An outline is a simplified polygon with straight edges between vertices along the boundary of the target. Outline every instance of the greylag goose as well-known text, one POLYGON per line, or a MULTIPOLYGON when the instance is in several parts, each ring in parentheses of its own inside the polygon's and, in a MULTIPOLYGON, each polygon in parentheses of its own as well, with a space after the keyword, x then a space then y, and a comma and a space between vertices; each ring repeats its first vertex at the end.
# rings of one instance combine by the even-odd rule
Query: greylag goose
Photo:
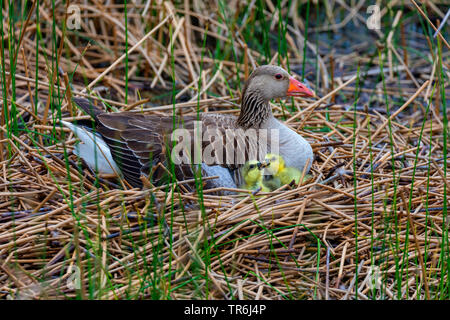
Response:
MULTIPOLYGON (((128 183, 134 187, 142 187, 141 174, 157 181, 168 172, 157 163, 161 162, 167 166, 169 154, 173 156, 174 143, 172 133, 180 127, 192 137, 196 136, 196 130, 202 130, 201 147, 202 151, 209 151, 213 161, 200 160, 202 176, 219 176, 219 178, 207 180, 208 187, 228 187, 235 188, 242 184, 241 168, 247 161, 256 158, 249 150, 266 150, 261 154, 256 157, 262 160, 267 152, 273 151, 275 145, 280 155, 284 158, 286 166, 294 167, 302 171, 308 162, 307 172, 312 164, 313 153, 310 144, 301 136, 274 117, 269 102, 270 100, 289 96, 298 97, 314 97, 315 93, 280 67, 271 65, 264 65, 255 69, 248 79, 243 89, 239 116, 210 113, 202 113, 198 116, 186 116, 162 117, 129 112, 106 113, 84 98, 73 98, 74 102, 94 119, 93 129, 97 132, 95 136, 102 139, 101 143, 109 146, 113 160, 112 167, 117 166, 128 183), (235 139, 230 145, 225 139, 230 131, 244 140, 235 139), (249 139, 247 133, 252 128, 257 134, 257 139, 249 139), (259 140, 263 131, 265 131, 264 140, 259 140), (236 161, 238 155, 241 159, 236 161)), ((174 166, 176 178, 185 180, 193 178, 198 167, 190 163, 181 161, 174 166)), ((189 145, 195 147, 195 143, 183 137, 182 154, 189 145)), ((187 156, 192 162, 192 154, 188 152, 187 156)))

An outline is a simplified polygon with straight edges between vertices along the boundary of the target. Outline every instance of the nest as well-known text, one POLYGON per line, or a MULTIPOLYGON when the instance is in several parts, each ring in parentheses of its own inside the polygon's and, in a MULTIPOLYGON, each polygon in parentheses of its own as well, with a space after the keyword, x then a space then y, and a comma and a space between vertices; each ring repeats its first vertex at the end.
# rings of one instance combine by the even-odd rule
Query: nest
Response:
MULTIPOLYGON (((325 59, 321 40, 305 51, 310 62, 317 57, 318 73, 307 63, 304 74, 321 98, 314 100, 273 101, 274 116, 284 121, 311 143, 315 156, 308 180, 298 185, 286 185, 270 193, 245 193, 223 196, 202 188, 190 193, 183 185, 193 181, 180 181, 141 190, 129 188, 114 177, 97 176, 71 153, 77 138, 58 123, 60 119, 70 121, 88 119, 70 102, 73 95, 90 96, 107 103, 111 112, 128 110, 170 117, 174 112, 185 115, 207 112, 238 114, 239 84, 265 56, 246 45, 240 29, 230 37, 228 19, 220 18, 219 5, 193 2, 190 13, 168 1, 150 6, 127 4, 128 25, 125 30, 123 4, 100 8, 98 1, 88 8, 81 4, 81 27, 77 30, 56 29, 58 43, 52 43, 51 1, 40 3, 41 47, 36 49, 36 20, 34 14, 26 22, 14 76, 15 103, 11 103, 11 87, 6 96, 9 113, 4 116, 0 148, 0 297, 14 299, 73 298, 122 299, 128 298, 179 299, 361 299, 436 298, 447 279, 448 236, 446 144, 443 113, 439 108, 447 89, 438 79, 449 76, 443 68, 449 52, 440 54, 432 48, 432 65, 419 55, 409 55, 406 68, 395 60, 395 48, 386 50, 390 56, 372 59, 372 68, 355 69, 355 56, 336 44, 337 51, 325 59), (59 70, 44 56, 53 53, 46 43, 54 45, 53 55, 59 59, 59 70), (210 54, 218 45, 223 51, 220 59, 210 54)), ((302 50, 294 37, 303 33, 295 13, 289 19, 285 42, 291 50, 283 55, 275 53, 270 58, 301 76, 302 50)), ((425 37, 416 40, 417 34, 403 30, 405 45, 430 53, 425 37)), ((351 49, 360 55, 359 63, 368 63, 372 47, 368 42, 351 49)), ((236 17, 246 13, 238 6, 230 5, 236 17)), ((8 52, 4 50, 6 70, 10 70, 8 52)), ((276 25, 267 25, 269 32, 276 32, 276 25)), ((58 15, 57 24, 61 25, 64 14, 58 15)), ((55 9, 62 14, 65 8, 61 6, 55 9)), ((273 13, 277 9, 269 5, 267 9, 273 13)), ((413 6, 395 11, 414 10, 413 6)))

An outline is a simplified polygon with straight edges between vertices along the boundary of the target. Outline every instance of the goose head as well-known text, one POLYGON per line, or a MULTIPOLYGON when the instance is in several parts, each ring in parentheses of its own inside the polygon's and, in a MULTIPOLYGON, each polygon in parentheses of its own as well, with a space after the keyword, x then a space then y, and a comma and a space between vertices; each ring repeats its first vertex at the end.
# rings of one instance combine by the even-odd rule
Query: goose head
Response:
POLYGON ((315 97, 315 93, 304 84, 297 80, 281 67, 273 65, 264 65, 255 69, 249 77, 243 89, 240 115, 238 119, 238 124, 244 127, 260 126, 272 113, 268 102, 273 99, 284 98, 291 96, 296 97, 315 97))
POLYGON ((315 93, 304 84, 297 80, 281 67, 273 65, 264 65, 255 69, 250 76, 244 89, 244 96, 247 94, 259 94, 261 98, 267 101, 279 98, 285 98, 289 96, 306 97, 314 97, 315 93))

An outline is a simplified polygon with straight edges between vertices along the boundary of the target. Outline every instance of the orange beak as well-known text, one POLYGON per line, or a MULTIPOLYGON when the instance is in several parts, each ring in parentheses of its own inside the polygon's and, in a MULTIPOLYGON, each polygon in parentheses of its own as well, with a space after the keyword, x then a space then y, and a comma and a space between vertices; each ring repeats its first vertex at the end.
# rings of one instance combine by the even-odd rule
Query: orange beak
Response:
POLYGON ((315 92, 308 88, 304 84, 292 77, 290 77, 289 80, 289 87, 287 91, 287 96, 309 97, 316 97, 315 92))

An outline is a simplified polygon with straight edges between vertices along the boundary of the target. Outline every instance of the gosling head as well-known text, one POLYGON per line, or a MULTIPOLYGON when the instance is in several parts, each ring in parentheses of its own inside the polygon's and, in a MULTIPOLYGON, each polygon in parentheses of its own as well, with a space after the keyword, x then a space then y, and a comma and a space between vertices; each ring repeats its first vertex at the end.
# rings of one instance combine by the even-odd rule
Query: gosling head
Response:
POLYGON ((250 160, 244 164, 242 171, 242 174, 244 178, 244 180, 248 185, 252 185, 258 182, 261 178, 262 173, 261 170, 261 164, 259 161, 255 160, 250 160))
POLYGON ((265 158, 262 164, 262 167, 265 168, 270 175, 276 175, 280 172, 285 168, 285 164, 284 160, 282 156, 275 154, 270 153, 266 154, 265 158))

